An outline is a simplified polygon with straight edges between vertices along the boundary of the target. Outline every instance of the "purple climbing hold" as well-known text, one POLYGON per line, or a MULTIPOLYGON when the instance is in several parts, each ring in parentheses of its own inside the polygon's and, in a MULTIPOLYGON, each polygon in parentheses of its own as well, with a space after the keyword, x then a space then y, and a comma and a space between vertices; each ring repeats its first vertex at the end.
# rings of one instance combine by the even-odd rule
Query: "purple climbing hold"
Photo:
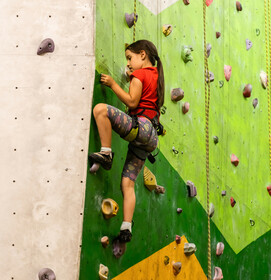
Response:
POLYGON ((172 88, 171 95, 171 100, 175 102, 182 100, 184 96, 184 91, 180 88, 174 88, 173 90, 172 88))
POLYGON ((115 238, 113 241, 113 253, 116 258, 119 258, 125 253, 126 249, 126 243, 122 243, 118 238, 115 238))
POLYGON ((251 95, 252 89, 252 85, 251 84, 247 84, 244 89, 243 91, 243 95, 245 98, 249 98, 251 95))
POLYGON ((248 39, 246 39, 246 50, 249 50, 252 46, 253 45, 251 41, 248 39))
POLYGON ((259 99, 255 98, 252 103, 255 110, 256 106, 257 108, 258 102, 258 100, 259 99))
POLYGON ((48 38, 46 39, 45 39, 41 42, 37 51, 37 54, 40 55, 45 54, 43 53, 53 52, 55 48, 55 45, 53 40, 49 38, 48 38))
POLYGON ((223 276, 221 268, 217 267, 215 267, 215 274, 213 280, 219 280, 223 279, 223 276))
POLYGON ((206 71, 206 83, 207 81, 208 83, 210 78, 210 82, 212 82, 214 81, 214 73, 210 71, 209 70, 209 79, 207 73, 206 71))
POLYGON ((209 58, 212 47, 210 43, 207 43, 206 47, 207 57, 209 58))
POLYGON ((193 182, 192 182, 188 180, 186 184, 187 185, 188 193, 189 197, 195 197, 197 194, 197 190, 193 182))
POLYGON ((39 279, 40 280, 56 280, 56 276, 54 272, 52 272, 54 271, 48 268, 43 268, 39 273, 38 275, 39 279))
POLYGON ((177 213, 180 214, 183 212, 182 208, 177 208, 177 213))
MULTIPOLYGON (((134 13, 128 14, 129 13, 125 13, 125 17, 128 27, 131 28, 134 24, 134 13)), ((137 13, 136 15, 135 22, 137 22, 138 17, 137 13)))
POLYGON ((216 251, 216 255, 219 256, 223 254, 224 250, 224 244, 222 242, 218 242, 220 243, 217 243, 216 251))
POLYGON ((223 196, 226 196, 226 191, 225 190, 221 192, 222 197, 223 196))
POLYGON ((240 2, 238 1, 236 1, 236 7, 237 11, 242 11, 242 6, 240 2))

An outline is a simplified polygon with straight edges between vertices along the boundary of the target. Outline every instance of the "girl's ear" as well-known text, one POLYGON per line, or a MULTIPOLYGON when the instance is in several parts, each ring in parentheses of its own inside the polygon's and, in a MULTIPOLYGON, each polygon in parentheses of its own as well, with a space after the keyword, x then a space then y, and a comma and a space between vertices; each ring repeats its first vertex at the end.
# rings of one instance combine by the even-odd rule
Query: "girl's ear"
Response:
POLYGON ((147 55, 146 54, 145 50, 141 50, 140 53, 142 61, 143 60, 145 60, 147 55))

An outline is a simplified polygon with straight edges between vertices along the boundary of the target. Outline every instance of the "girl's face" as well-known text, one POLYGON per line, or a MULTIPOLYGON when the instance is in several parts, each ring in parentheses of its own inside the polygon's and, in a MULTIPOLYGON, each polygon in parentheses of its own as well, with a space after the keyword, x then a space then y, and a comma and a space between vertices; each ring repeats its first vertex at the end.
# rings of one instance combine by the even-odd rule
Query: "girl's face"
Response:
POLYGON ((144 62, 146 55, 145 51, 141 51, 139 54, 131 52, 130 50, 126 50, 125 53, 125 54, 127 61, 127 66, 132 73, 135 69, 136 70, 143 68, 144 62))

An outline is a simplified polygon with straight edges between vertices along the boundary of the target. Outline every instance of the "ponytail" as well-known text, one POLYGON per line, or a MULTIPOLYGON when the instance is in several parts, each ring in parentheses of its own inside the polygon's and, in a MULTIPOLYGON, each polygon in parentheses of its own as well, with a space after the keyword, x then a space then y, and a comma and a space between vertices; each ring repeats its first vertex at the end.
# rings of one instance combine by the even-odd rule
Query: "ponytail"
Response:
POLYGON ((141 50, 144 50, 148 56, 150 61, 154 67, 155 65, 155 61, 157 61, 158 78, 157 85, 157 97, 158 95, 157 105, 159 109, 163 106, 164 100, 164 94, 165 90, 164 81, 164 77, 163 66, 161 61, 158 55, 157 49, 153 43, 147 40, 138 40, 125 48, 125 50, 129 50, 132 52, 136 53, 140 53, 141 50))

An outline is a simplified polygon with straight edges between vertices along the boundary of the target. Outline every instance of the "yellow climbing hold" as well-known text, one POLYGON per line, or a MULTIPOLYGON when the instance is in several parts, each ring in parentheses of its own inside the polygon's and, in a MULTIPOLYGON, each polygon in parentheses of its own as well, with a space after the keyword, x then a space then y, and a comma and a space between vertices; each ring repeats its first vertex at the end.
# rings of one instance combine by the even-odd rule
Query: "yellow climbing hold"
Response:
POLYGON ((145 187, 149 189, 149 191, 151 191, 155 189, 157 185, 157 183, 155 175, 145 166, 144 169, 144 173, 143 175, 144 179, 144 183, 145 187))
POLYGON ((117 203, 112 199, 108 198, 109 199, 104 199, 102 203, 102 211, 105 218, 108 219, 112 217, 116 216, 119 209, 119 207, 117 203))

